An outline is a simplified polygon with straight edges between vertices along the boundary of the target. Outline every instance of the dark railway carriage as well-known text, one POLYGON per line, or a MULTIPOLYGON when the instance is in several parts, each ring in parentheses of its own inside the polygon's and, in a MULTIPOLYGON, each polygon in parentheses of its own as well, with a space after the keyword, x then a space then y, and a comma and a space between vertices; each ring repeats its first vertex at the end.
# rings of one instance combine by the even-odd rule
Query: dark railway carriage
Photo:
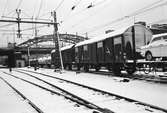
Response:
MULTIPOLYGON (((125 70, 129 73, 131 73, 135 72, 136 68, 136 61, 141 58, 142 58, 140 54, 140 47, 147 44, 151 39, 152 35, 152 32, 144 26, 143 25, 135 24, 135 25, 117 30, 107 34, 98 37, 75 44, 77 45, 72 45, 62 48, 61 49, 64 67, 68 67, 70 70, 75 63, 79 71, 81 67, 83 67, 85 71, 89 71, 90 68, 94 68, 98 71, 102 66, 108 68, 106 69, 111 70, 116 74, 120 74, 121 70, 125 70)), ((54 52, 52 52, 52 62, 54 62, 54 52)))
POLYGON ((68 68, 70 71, 72 69, 72 65, 75 61, 75 50, 74 45, 71 45, 61 48, 62 57, 64 68, 68 68))
MULTIPOLYGON (((62 58, 64 67, 66 69, 67 67, 70 71, 72 68, 72 66, 75 61, 75 51, 74 44, 68 46, 66 46, 62 48, 61 49, 62 58)), ((53 64, 56 62, 55 55, 55 50, 52 50, 51 55, 51 64, 55 65, 53 64)))
POLYGON ((107 64, 107 69, 110 70, 111 70, 112 64, 114 61, 114 48, 113 39, 111 38, 106 38, 108 39, 104 40, 104 43, 105 47, 104 48, 105 54, 104 57, 106 66, 107 64))
POLYGON ((100 36, 93 39, 87 40, 83 42, 76 44, 75 49, 75 60, 78 66, 78 69, 83 66, 86 72, 90 67, 94 67, 97 71, 98 70, 103 66, 104 66, 110 70, 112 69, 114 73, 119 74, 121 70, 125 70, 129 73, 133 73, 135 71, 136 67, 136 60, 141 58, 140 51, 140 47, 147 44, 150 40, 152 36, 152 32, 144 26, 142 25, 137 24, 132 26, 120 29, 121 30, 114 31, 110 33, 103 36, 100 36))
MULTIPOLYGON (((76 59, 76 63, 78 67, 78 70, 80 70, 80 67, 84 67, 84 70, 87 71, 88 71, 90 67, 98 69, 100 66, 100 65, 97 61, 99 57, 98 58, 97 51, 97 42, 96 44, 97 39, 89 39, 91 40, 87 40, 79 43, 75 45, 75 51, 76 59)), ((99 39, 101 40, 100 37, 99 39)))

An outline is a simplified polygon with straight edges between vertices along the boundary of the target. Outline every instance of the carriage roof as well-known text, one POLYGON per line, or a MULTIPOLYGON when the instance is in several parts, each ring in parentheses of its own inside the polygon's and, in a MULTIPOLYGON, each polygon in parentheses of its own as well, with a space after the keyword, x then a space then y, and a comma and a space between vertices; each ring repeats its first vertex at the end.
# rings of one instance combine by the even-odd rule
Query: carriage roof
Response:
POLYGON ((96 42, 102 41, 108 38, 113 37, 126 33, 127 30, 128 32, 128 29, 132 28, 134 26, 140 26, 144 28, 145 28, 145 26, 138 24, 134 24, 136 25, 133 25, 119 29, 120 30, 116 30, 110 33, 104 35, 98 36, 94 38, 91 38, 91 39, 80 42, 78 44, 77 43, 75 47, 76 47, 89 44, 96 42))

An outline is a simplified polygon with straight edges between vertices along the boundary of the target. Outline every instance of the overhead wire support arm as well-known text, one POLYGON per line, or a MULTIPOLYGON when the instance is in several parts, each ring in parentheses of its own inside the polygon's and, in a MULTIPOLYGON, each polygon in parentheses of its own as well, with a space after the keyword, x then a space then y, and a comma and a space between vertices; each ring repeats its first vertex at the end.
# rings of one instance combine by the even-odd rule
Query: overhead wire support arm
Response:
MULTIPOLYGON (((49 25, 59 24, 57 23, 52 22, 48 22, 36 21, 24 21, 20 20, 19 22, 22 23, 28 23, 41 24, 51 24, 49 25)), ((0 19, 0 22, 5 22, 16 23, 19 21, 15 20, 6 20, 0 19)))

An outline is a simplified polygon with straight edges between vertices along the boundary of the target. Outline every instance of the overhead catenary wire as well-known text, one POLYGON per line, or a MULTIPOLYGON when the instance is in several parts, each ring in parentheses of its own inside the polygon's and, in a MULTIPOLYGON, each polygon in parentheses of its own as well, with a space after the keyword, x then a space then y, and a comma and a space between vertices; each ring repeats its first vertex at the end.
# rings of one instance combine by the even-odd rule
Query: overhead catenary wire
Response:
POLYGON ((17 23, 8 23, 10 24, 1 25, 0 28, 8 27, 16 24, 17 23))
POLYGON ((22 10, 22 14, 23 14, 28 17, 31 18, 33 17, 31 16, 30 16, 27 12, 23 11, 22 10))
POLYGON ((130 16, 128 17, 136 16, 142 13, 144 13, 151 10, 162 6, 167 5, 167 0, 164 4, 163 2, 162 4, 161 2, 165 0, 160 0, 156 2, 151 4, 150 5, 143 8, 127 16, 130 16), (160 2, 161 3, 161 4, 159 4, 160 2))
MULTIPOLYGON (((91 8, 95 7, 104 3, 106 3, 104 2, 108 0, 102 0, 102 1, 95 3, 94 2, 96 1, 90 2, 92 3, 88 3, 90 4, 88 5, 82 10, 78 12, 76 12, 78 13, 73 15, 75 16, 82 14, 80 13, 83 12, 91 8)), ((70 27, 69 26, 69 30, 71 28, 73 28, 81 24, 85 21, 90 20, 87 18, 89 18, 99 13, 94 13, 90 15, 89 16, 84 18, 80 20, 76 23, 74 24, 70 27)), ((63 20, 62 23, 62 24, 68 20, 69 19, 70 19, 69 16, 70 15, 67 16, 68 18, 63 20)), ((79 5, 78 3, 77 5, 79 5)), ((80 1, 81 3, 81 0, 80 1)), ((109 4, 108 3, 108 5, 109 5, 109 4)), ((96 10, 96 12, 97 12, 97 11, 96 10)))
MULTIPOLYGON (((123 20, 129 18, 140 14, 150 10, 164 5, 165 4, 167 3, 164 3, 161 2, 165 0, 160 0, 158 1, 157 1, 148 5, 149 6, 145 6, 145 7, 138 10, 129 15, 122 17, 112 21, 106 23, 98 26, 95 26, 87 29, 92 29, 88 31, 85 32, 90 32, 95 31, 102 28, 103 27, 105 27, 112 24, 123 20), (162 3, 162 4, 159 5, 159 3, 162 3)), ((81 19, 83 20, 78 22, 78 23, 71 26, 70 29, 72 29, 77 26, 84 23, 83 22, 83 21, 87 21, 89 19, 81 19)))
POLYGON ((44 13, 39 16, 42 17, 47 15, 50 15, 51 13, 51 11, 48 11, 44 13))
POLYGON ((81 2, 83 0, 80 0, 72 6, 68 13, 69 14, 66 14, 65 18, 61 20, 61 24, 65 22, 69 19, 71 18, 69 17, 71 14, 81 2))
MULTIPOLYGON (((5 16, 5 12, 7 7, 8 4, 9 6, 8 1, 8 0, 7 1, 5 5, 4 10, 2 14, 2 17, 5 16)), ((17 10, 19 8, 23 1, 24 0, 19 0, 19 2, 16 8, 17 10)), ((6 14, 7 16, 13 13, 15 13, 15 9, 6 14)))
POLYGON ((24 0, 19 0, 19 2, 16 9, 20 9, 19 8, 21 5, 23 1, 24 0))
POLYGON ((167 22, 167 19, 163 19, 156 21, 155 21, 147 24, 150 25, 154 24, 157 23, 155 24, 167 22))
POLYGON ((13 32, 13 30, 1 29, 0 28, 0 32, 5 32, 3 31, 8 32, 13 32))
MULTIPOLYGON (((99 12, 97 13, 95 13, 95 12, 87 17, 84 18, 79 21, 75 24, 71 26, 71 28, 75 28, 77 26, 81 24, 84 24, 82 23, 88 20, 95 15, 99 13, 100 12, 98 11, 102 9, 97 9, 96 12, 99 12)), ((102 1, 98 3, 93 5, 92 3, 88 6, 86 6, 90 8, 98 5, 100 5, 102 2, 102 1)), ((105 0, 103 0, 103 2, 104 4, 104 1, 107 1, 105 0)))
POLYGON ((55 10, 56 11, 60 8, 64 1, 65 0, 61 0, 61 1, 58 5, 55 10))
POLYGON ((76 4, 71 7, 71 10, 73 10, 79 5, 82 0, 79 0, 76 4))
POLYGON ((165 0, 160 0, 158 1, 153 3, 149 5, 134 12, 126 16, 119 18, 115 20, 113 20, 104 24, 96 26, 89 28, 87 28, 91 30, 85 31, 89 33, 95 31, 96 31, 110 25, 118 22, 131 17, 135 16, 140 14, 151 10, 162 6, 167 5, 167 2, 163 3, 161 2, 165 0), (159 4, 160 3, 162 4, 159 4))
MULTIPOLYGON (((22 30, 22 31, 26 31, 35 29, 36 28, 34 27, 30 27, 32 28, 27 28, 22 30)), ((37 28, 41 28, 49 26, 47 25, 43 25, 36 27, 37 28)))
POLYGON ((3 17, 4 15, 8 4, 8 0, 6 0, 6 5, 5 3, 4 9, 2 15, 3 17))
POLYGON ((42 9, 43 0, 40 0, 40 4, 36 18, 37 19, 39 17, 41 9, 42 9))

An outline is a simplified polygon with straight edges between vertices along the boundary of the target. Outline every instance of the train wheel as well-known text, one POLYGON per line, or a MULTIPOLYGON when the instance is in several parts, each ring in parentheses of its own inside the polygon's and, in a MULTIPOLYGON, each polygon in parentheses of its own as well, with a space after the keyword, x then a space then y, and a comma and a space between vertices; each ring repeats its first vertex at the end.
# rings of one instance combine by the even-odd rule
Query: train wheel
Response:
POLYGON ((112 70, 111 66, 107 66, 107 68, 109 71, 113 71, 112 70))
POLYGON ((95 70, 98 71, 100 70, 100 66, 95 66, 95 70))

